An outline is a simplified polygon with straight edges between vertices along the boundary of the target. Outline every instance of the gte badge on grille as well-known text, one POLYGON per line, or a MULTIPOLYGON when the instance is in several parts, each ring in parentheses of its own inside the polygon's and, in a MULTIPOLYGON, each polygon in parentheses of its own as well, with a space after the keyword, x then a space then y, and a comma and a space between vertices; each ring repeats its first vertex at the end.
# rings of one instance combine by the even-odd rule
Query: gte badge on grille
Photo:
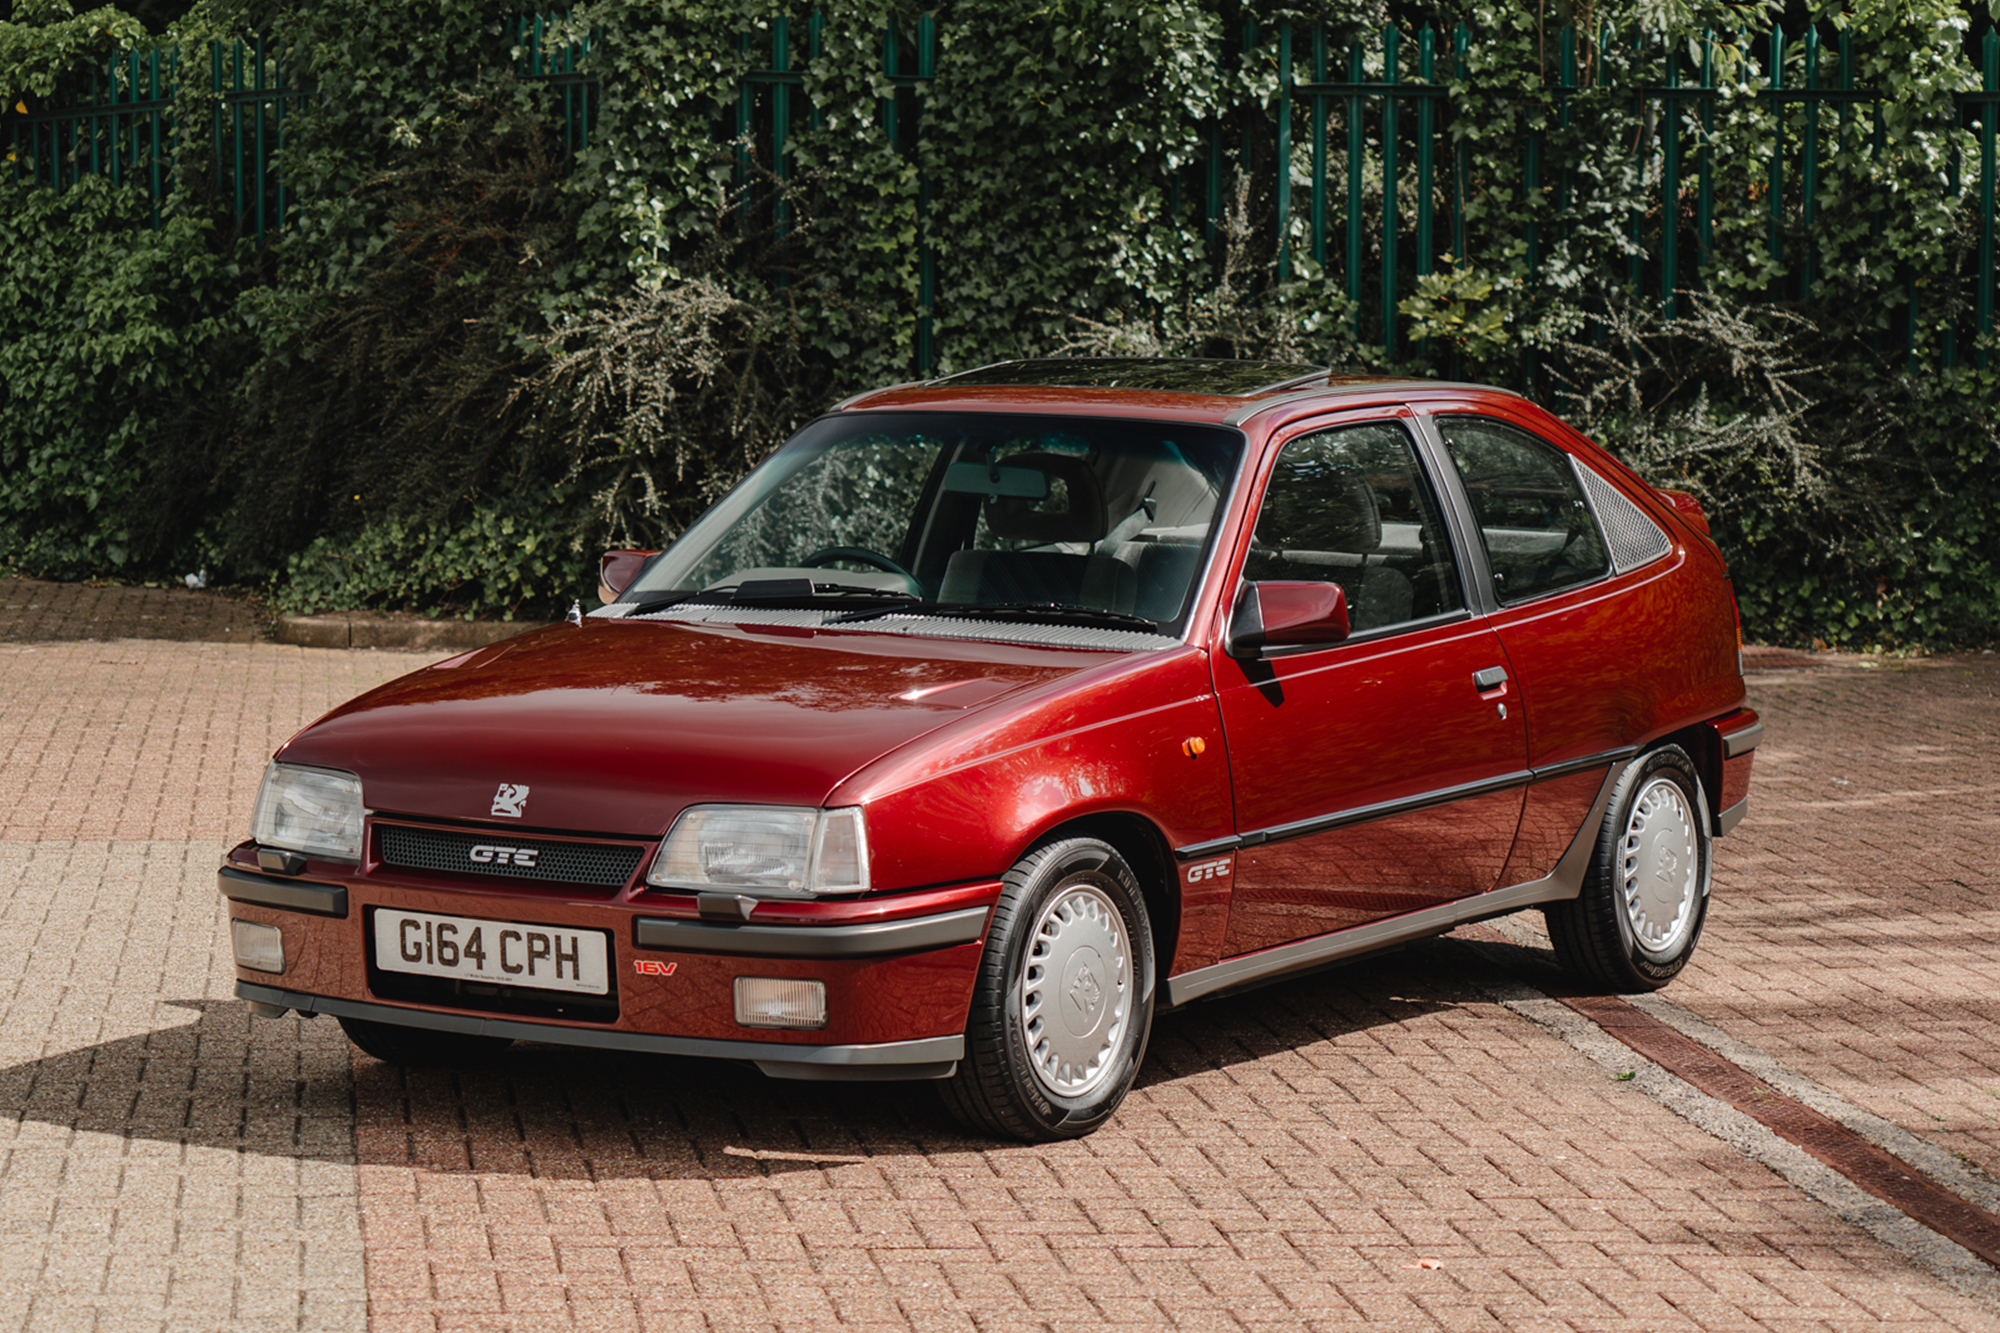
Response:
POLYGON ((498 788, 491 807, 491 815, 517 818, 522 817, 530 788, 526 785, 502 783, 498 788))
POLYGON ((510 847, 480 844, 473 846, 468 853, 468 859, 473 862, 483 864, 511 865, 523 868, 533 868, 536 864, 540 849, 510 847))

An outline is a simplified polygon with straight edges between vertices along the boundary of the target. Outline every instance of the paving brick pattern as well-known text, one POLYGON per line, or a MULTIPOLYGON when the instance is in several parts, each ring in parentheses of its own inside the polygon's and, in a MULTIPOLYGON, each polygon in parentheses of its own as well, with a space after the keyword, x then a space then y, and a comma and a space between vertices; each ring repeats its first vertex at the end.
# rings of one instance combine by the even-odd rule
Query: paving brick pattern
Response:
MULTIPOLYGON (((214 885, 218 854, 246 828, 258 778, 268 754, 310 717, 414 664, 406 654, 318 653, 245 642, 106 640, 69 632, 38 643, 0 642, 0 1192, 0 1330, 183 1329, 358 1330, 366 1323, 349 1046, 332 1023, 257 1022, 235 998, 225 915, 214 885)), ((91 608, 96 590, 58 589, 70 610, 91 608)))
POLYGON ((30 579, 0 578, 0 642, 50 643, 83 640, 133 639, 251 643, 266 635, 272 614, 253 601, 212 591, 177 587, 151 588, 50 582, 30 579))
POLYGON ((356 1068, 361 1176, 375 1329, 940 1327, 952 1329, 1375 1327, 1461 1329, 2000 1328, 2000 1318, 1925 1277, 1758 1165, 1698 1131, 1464 982, 1480 965, 1461 945, 1436 942, 1402 955, 1162 1020, 1142 1085, 1112 1126, 1085 1141, 1046 1147, 999 1146, 959 1135, 924 1096, 905 1089, 784 1085, 693 1064, 526 1052, 491 1072, 406 1075, 366 1061, 356 1068))
POLYGON ((0 1329, 113 1330, 163 1327, 262 1330, 357 1328, 364 1302, 353 1154, 351 1065, 344 1042, 331 1024, 255 1023, 231 994, 229 948, 214 888, 213 842, 52 840, 0 842, 0 1168, 0 1329))
POLYGON ((1750 819, 1718 848, 1720 896, 1695 964, 1665 995, 1850 1101, 2000 1176, 2000 656, 1982 655, 1880 667, 1779 671, 1753 676, 1753 701, 1769 727, 1756 764, 1750 819))
MULTIPOLYGON (((1112 1126, 1083 1142, 1028 1148, 966 1138, 921 1088, 777 1083, 727 1066, 525 1047, 485 1070, 404 1073, 347 1051, 330 1021, 251 1021, 233 1000, 212 857, 246 824, 257 772, 273 744, 328 704, 414 664, 409 656, 226 644, 80 640, 0 649, 0 1329, 358 1327, 381 1329, 1293 1329, 2000 1329, 2000 1310, 1955 1290, 1492 998, 1490 962, 1450 940, 1163 1018, 1139 1088, 1112 1126)), ((1881 1103, 1972 1115, 1978 1053, 1999 1045, 1988 1001, 1992 887, 1967 865, 2000 841, 1974 803, 1916 837, 1930 803, 1893 798, 1895 746, 1937 745, 1962 758, 1921 770, 1932 789, 1991 783, 1974 720, 1985 666, 1964 677, 1850 673, 1757 687, 1772 733, 1756 816, 1726 848, 1724 892, 1701 967, 1672 993, 1741 1038, 1805 1061, 1829 1000, 1844 1006, 1815 1074, 1881 1103), (1827 794, 1800 778, 1824 744, 1852 746, 1850 784, 1877 783, 1831 839, 1805 818, 1827 794), (1965 897, 1947 909, 1930 882, 1947 863, 1964 868, 1965 897), (1798 867, 1808 857, 1850 866, 1809 896, 1798 867), (1921 841, 1920 876, 1863 872, 1921 841), (1848 1024, 1857 996, 1883 1006, 1878 1020, 1848 1024)), ((1943 1133, 1985 1150, 1973 1121, 1943 1133)))
POLYGON ((0 685, 7 703, 0 710, 0 838, 240 839, 247 831, 259 777, 271 753, 301 726, 362 690, 407 671, 424 659, 388 652, 317 652, 261 643, 152 642, 128 640, 0 644, 0 685))

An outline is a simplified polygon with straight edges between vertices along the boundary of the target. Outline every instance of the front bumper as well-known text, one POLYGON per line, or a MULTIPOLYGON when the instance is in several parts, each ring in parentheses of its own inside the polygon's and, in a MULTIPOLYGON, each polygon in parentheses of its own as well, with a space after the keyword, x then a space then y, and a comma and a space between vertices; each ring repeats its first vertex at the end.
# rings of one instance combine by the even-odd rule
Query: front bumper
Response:
POLYGON ((723 1059, 753 1063, 768 1076, 787 1079, 840 1081, 940 1079, 950 1077, 963 1054, 963 1034, 876 1044, 778 1048, 767 1042, 692 1038, 611 1030, 599 1030, 308 995, 238 979, 235 992, 240 999, 310 1015, 358 1018, 473 1036, 490 1036, 640 1053, 723 1059))
POLYGON ((963 1034, 997 882, 846 900, 754 903, 747 918, 720 919, 692 896, 630 891, 590 901, 539 885, 449 885, 398 875, 394 881, 354 866, 310 862, 302 876, 265 875, 248 846, 233 851, 217 882, 233 919, 277 927, 284 943, 282 974, 237 966, 237 995, 260 1006, 466 1033, 616 1050, 752 1062, 773 1077, 804 1079, 915 1079, 948 1077, 963 1053, 963 1034), (582 1005, 559 993, 525 994, 381 971, 371 956, 371 914, 379 908, 605 932, 609 949, 612 992, 582 1005), (753 1028, 737 1023, 734 983, 744 977, 818 980, 826 987, 827 1024, 817 1031, 753 1028))

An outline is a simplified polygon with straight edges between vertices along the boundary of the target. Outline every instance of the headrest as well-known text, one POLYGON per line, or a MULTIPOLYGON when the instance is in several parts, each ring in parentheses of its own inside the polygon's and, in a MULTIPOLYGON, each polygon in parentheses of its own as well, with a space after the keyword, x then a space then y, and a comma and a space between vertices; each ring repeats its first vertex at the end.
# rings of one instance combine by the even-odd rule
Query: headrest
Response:
POLYGON ((1006 467, 1038 470, 1051 482, 1043 499, 993 495, 984 502, 983 512, 989 530, 997 538, 1038 543, 1095 542, 1104 537, 1108 529, 1106 509, 1101 485, 1085 457, 1043 452, 1029 452, 1009 456, 1003 460, 1006 467))
POLYGON ((1381 523, 1372 488, 1362 473, 1346 468, 1330 471, 1315 469, 1273 474, 1256 530, 1258 540, 1269 547, 1363 554, 1378 550, 1381 540, 1381 523))
POLYGON ((1363 475, 1353 473, 1343 477, 1340 497, 1330 506, 1328 548, 1337 550, 1361 553, 1373 552, 1381 546, 1381 521, 1373 489, 1363 475))

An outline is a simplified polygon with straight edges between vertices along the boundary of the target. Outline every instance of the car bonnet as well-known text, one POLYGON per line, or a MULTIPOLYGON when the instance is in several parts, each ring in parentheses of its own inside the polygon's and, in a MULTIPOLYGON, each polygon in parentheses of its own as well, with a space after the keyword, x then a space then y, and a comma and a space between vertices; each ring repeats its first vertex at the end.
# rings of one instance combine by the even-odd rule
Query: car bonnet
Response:
POLYGON ((849 773, 959 716, 1106 660, 1106 654, 997 643, 929 640, 772 627, 591 621, 580 627, 555 626, 412 673, 355 699, 298 734, 277 756, 285 762, 347 770, 361 776, 368 809, 401 816, 622 835, 658 835, 689 804, 727 802, 816 805, 849 773))

